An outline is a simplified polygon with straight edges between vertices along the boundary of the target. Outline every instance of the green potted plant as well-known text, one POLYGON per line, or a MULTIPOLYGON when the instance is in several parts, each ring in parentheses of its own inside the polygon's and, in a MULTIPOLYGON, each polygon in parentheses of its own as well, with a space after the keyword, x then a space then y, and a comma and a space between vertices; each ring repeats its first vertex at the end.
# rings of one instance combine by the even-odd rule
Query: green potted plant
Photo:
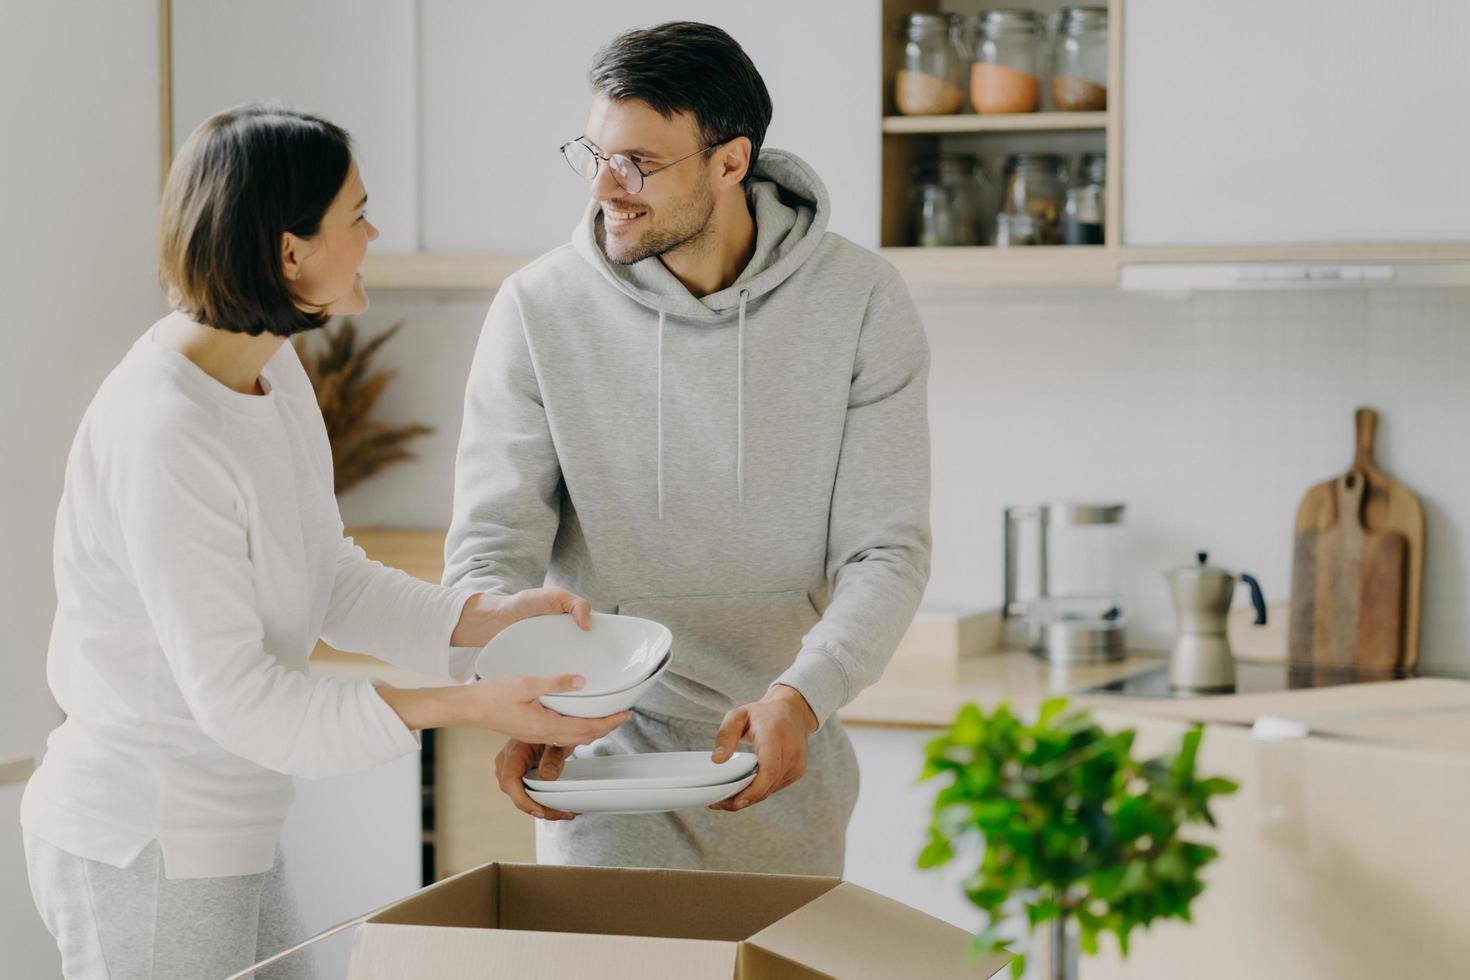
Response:
MULTIPOLYGON (((968 899, 985 913, 987 922, 974 941, 977 952, 1004 952, 1008 934, 1022 924, 1033 937, 1049 926, 1053 979, 1073 977, 1076 963, 1067 937, 1074 929, 1082 952, 1096 954, 1100 933, 1113 932, 1125 957, 1132 930, 1162 918, 1190 919, 1190 903, 1204 888, 1200 870, 1218 855, 1214 848, 1181 835, 1192 824, 1214 824, 1210 800, 1237 791, 1230 779, 1198 777, 1194 766, 1203 731, 1197 726, 1186 732, 1177 751, 1163 757, 1140 759, 1131 754, 1135 730, 1104 731, 1083 711, 1067 712, 1065 698, 1046 701, 1029 724, 1002 703, 989 716, 973 704, 962 707, 951 727, 928 744, 922 779, 949 778, 935 799, 928 841, 918 860, 920 868, 935 868, 984 848, 978 864, 963 884, 968 899)), ((1024 973, 1027 956, 1018 954, 1011 964, 1014 977, 1024 973)))

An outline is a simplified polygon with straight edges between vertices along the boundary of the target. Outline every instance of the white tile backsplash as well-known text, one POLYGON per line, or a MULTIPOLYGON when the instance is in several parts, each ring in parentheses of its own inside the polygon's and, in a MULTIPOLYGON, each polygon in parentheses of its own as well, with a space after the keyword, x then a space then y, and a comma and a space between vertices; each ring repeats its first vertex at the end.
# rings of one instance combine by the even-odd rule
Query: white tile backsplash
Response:
MULTIPOLYGON (((1160 573, 1206 548, 1220 565, 1257 574, 1271 601, 1288 599, 1292 529, 1296 507, 1307 487, 1347 467, 1353 448, 1352 411, 1362 403, 1380 410, 1378 463, 1423 498, 1428 520, 1424 652, 1426 666, 1470 672, 1470 353, 1470 292, 1451 290, 1321 290, 1160 294, 1075 290, 933 290, 916 294, 933 350, 931 417, 934 445, 934 571, 928 596, 935 603, 998 604, 1000 596, 1002 508, 1051 499, 1121 500, 1129 505, 1126 582, 1134 643, 1162 648, 1170 642, 1174 623, 1160 573)), ((435 424, 441 431, 420 445, 422 459, 384 474, 343 498, 344 515, 352 521, 440 527, 448 521, 462 388, 488 296, 477 294, 380 293, 363 324, 371 329, 405 317, 411 324, 382 354, 402 375, 383 400, 384 417, 435 424)))

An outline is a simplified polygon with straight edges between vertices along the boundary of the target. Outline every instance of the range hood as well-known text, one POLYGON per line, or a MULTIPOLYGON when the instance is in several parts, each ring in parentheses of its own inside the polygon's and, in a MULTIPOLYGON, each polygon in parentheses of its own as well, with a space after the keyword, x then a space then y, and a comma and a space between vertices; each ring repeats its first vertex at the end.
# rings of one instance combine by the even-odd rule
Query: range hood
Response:
POLYGON ((1356 288, 1398 286, 1427 287, 1470 287, 1470 261, 1422 262, 1296 262, 1274 261, 1240 262, 1130 262, 1125 259, 1119 269, 1119 287, 1125 290, 1255 290, 1356 288))

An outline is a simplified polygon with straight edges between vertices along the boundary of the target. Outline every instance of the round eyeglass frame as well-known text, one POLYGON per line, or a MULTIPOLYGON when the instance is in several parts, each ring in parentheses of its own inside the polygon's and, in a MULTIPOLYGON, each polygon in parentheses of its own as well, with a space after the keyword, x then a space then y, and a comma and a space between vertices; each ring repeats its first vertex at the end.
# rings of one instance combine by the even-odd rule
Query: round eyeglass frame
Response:
POLYGON ((604 155, 588 143, 584 135, 560 145, 559 150, 573 171, 590 182, 595 180, 602 165, 607 163, 615 181, 628 194, 637 194, 641 191, 648 178, 736 138, 732 137, 713 142, 678 159, 646 172, 627 156, 619 153, 604 155), (596 168, 590 175, 576 163, 569 151, 574 146, 586 152, 595 163, 596 168), (629 174, 636 175, 636 186, 629 186, 634 180, 629 174))

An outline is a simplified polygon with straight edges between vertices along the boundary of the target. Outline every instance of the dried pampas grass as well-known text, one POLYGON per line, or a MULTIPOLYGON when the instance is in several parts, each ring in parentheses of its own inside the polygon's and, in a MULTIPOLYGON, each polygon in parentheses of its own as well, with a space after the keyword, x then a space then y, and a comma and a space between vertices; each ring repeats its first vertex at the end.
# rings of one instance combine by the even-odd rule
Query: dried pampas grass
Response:
POLYGON ((432 427, 415 424, 394 427, 369 418, 373 409, 397 372, 371 367, 377 351, 403 327, 402 321, 358 347, 354 321, 344 318, 336 328, 328 327, 294 339, 295 347, 316 392, 331 447, 335 475, 334 490, 340 494, 391 465, 416 457, 407 447, 415 438, 434 432, 432 427), (313 345, 308 338, 319 332, 325 345, 313 345))

